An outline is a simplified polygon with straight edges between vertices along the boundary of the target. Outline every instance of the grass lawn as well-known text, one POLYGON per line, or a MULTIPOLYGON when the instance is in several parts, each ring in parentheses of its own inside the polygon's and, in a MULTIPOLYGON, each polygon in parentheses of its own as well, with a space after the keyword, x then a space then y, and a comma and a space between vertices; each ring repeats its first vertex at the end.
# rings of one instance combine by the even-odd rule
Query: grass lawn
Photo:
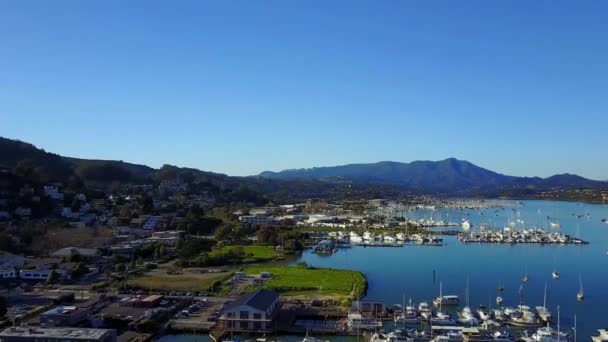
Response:
POLYGON ((148 274, 128 281, 129 286, 145 289, 157 290, 180 291, 208 291, 215 282, 226 280, 227 274, 179 274, 175 275, 163 274, 148 274))
POLYGON ((221 248, 211 251, 208 255, 215 257, 220 255, 225 254, 234 249, 238 247, 243 247, 244 257, 241 262, 245 263, 260 262, 274 260, 283 258, 283 253, 277 252, 273 246, 253 245, 248 245, 246 246, 225 246, 221 248))
POLYGON ((318 296, 324 296, 333 297, 339 300, 351 300, 362 296, 366 289, 366 280, 362 273, 357 271, 328 269, 317 268, 276 266, 257 266, 247 268, 243 271, 248 274, 258 274, 262 272, 269 272, 273 275, 266 281, 263 287, 280 292, 284 295, 309 297, 318 296))

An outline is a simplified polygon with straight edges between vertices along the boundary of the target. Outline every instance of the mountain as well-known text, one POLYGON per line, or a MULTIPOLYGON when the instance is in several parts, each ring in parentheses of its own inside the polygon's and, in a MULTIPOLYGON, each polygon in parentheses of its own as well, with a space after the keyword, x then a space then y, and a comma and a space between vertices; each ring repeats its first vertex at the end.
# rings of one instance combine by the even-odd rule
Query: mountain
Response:
POLYGON ((538 190, 556 188, 608 188, 608 183, 591 180, 578 176, 569 174, 557 175, 543 179, 538 177, 518 177, 505 175, 491 171, 475 165, 467 161, 450 158, 439 161, 417 161, 406 163, 388 161, 366 164, 353 164, 329 167, 318 167, 306 169, 294 169, 277 172, 265 171, 257 176, 262 178, 288 180, 299 179, 340 179, 369 184, 392 184, 405 187, 425 193, 461 194, 478 192, 483 193, 495 192, 501 190, 517 188, 526 188, 538 190))

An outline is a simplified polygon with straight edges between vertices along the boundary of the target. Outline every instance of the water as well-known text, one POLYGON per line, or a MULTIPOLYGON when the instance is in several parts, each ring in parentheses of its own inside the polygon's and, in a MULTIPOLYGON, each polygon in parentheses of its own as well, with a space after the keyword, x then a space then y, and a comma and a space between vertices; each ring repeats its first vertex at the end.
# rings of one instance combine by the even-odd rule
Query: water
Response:
MULTIPOLYGON (((600 221, 608 216, 608 206, 563 202, 539 201, 525 201, 517 207, 517 202, 509 202, 509 207, 498 211, 494 208, 483 210, 466 210, 444 209, 431 212, 422 210, 404 213, 409 216, 414 215, 418 218, 430 218, 457 221, 467 217, 474 226, 481 224, 503 227, 510 221, 523 220, 527 227, 535 226, 549 230, 547 215, 562 223, 559 231, 575 236, 580 223, 580 237, 591 243, 585 246, 567 245, 536 245, 462 244, 453 237, 444 237, 445 247, 430 247, 409 245, 401 248, 357 247, 342 250, 330 256, 321 256, 307 251, 295 262, 306 262, 312 266, 321 267, 358 270, 364 273, 370 283, 366 299, 381 300, 388 305, 402 302, 403 296, 416 302, 425 300, 429 302, 439 294, 439 282, 443 282, 443 294, 459 294, 464 305, 467 279, 470 278, 470 304, 474 309, 480 304, 494 306, 499 280, 504 286, 504 305, 513 306, 519 304, 519 291, 526 268, 530 279, 524 286, 524 302, 531 307, 542 305, 545 283, 547 284, 547 306, 557 319, 557 305, 561 308, 561 324, 564 329, 573 325, 573 316, 577 315, 578 341, 587 341, 596 329, 608 327, 608 254, 608 225, 600 221), (575 297, 579 289, 579 276, 582 277, 585 293, 585 300, 579 303, 575 297), (561 275, 560 280, 553 280, 551 274, 555 268, 561 275)), ((174 336, 163 342, 190 342, 174 336)), ((295 341, 302 337, 281 336, 280 340, 295 341)))
MULTIPOLYGON (((448 210, 452 218, 468 218, 474 226, 495 222, 494 226, 503 227, 507 224, 507 219, 524 221, 527 226, 548 227, 547 215, 562 223, 559 231, 575 236, 580 231, 580 237, 591 242, 586 246, 564 245, 538 245, 462 244, 453 237, 444 237, 445 247, 433 247, 409 245, 402 248, 355 247, 341 250, 332 256, 322 256, 306 251, 298 261, 319 267, 360 270, 368 279, 369 287, 366 299, 383 301, 387 304, 401 303, 403 296, 416 302, 425 300, 429 302, 439 294, 439 282, 443 282, 443 294, 459 294, 463 305, 466 297, 466 281, 470 278, 470 305, 475 308, 480 304, 496 306, 497 286, 500 280, 505 288, 502 294, 504 305, 513 306, 519 304, 519 290, 522 285, 521 279, 527 270, 530 281, 523 285, 524 303, 532 307, 543 304, 544 287, 547 283, 547 306, 557 319, 557 306, 560 306, 562 327, 573 326, 573 316, 577 316, 579 340, 586 340, 598 329, 608 326, 608 295, 606 286, 608 279, 608 226, 600 220, 608 217, 608 206, 561 202, 539 201, 524 201, 515 211, 510 208, 504 210, 488 209, 481 215, 479 210, 448 210), (585 301, 578 302, 576 296, 579 289, 579 275, 582 279, 585 292, 585 301), (553 280, 551 274, 554 269, 561 274, 560 280, 553 280)), ((443 215, 442 210, 435 210, 434 216, 443 215)), ((419 211, 414 215, 429 216, 419 211)))

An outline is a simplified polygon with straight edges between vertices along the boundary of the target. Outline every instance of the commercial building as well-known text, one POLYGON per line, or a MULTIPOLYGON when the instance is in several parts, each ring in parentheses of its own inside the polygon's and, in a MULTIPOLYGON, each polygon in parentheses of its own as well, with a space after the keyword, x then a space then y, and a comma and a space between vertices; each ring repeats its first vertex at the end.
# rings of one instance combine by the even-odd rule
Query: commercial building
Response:
POLYGON ((276 318, 280 309, 279 295, 275 292, 263 289, 242 296, 235 301, 226 306, 220 318, 225 330, 237 332, 253 332, 257 333, 264 332, 271 332, 275 330, 275 326, 276 318))
POLYGON ((97 329, 75 328, 36 328, 30 327, 26 328, 16 327, 10 327, 0 333, 0 341, 5 342, 117 342, 116 330, 111 329, 97 329))

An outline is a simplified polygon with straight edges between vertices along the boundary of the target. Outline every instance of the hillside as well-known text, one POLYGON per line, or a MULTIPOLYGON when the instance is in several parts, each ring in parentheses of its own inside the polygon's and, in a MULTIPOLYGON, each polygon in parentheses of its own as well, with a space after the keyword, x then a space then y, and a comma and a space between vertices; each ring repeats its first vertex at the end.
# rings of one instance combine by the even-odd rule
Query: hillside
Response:
POLYGON ((566 174, 549 177, 544 179, 537 177, 517 177, 500 174, 477 166, 469 162, 452 158, 439 161, 416 161, 409 163, 392 162, 386 161, 368 164, 353 164, 340 166, 285 170, 280 172, 272 172, 268 171, 261 173, 259 177, 271 179, 291 180, 298 179, 342 179, 359 183, 376 184, 392 184, 418 190, 422 192, 459 193, 468 192, 493 192, 505 189, 521 188, 526 189, 575 188, 608 188, 608 183, 590 180, 579 176, 566 174))

